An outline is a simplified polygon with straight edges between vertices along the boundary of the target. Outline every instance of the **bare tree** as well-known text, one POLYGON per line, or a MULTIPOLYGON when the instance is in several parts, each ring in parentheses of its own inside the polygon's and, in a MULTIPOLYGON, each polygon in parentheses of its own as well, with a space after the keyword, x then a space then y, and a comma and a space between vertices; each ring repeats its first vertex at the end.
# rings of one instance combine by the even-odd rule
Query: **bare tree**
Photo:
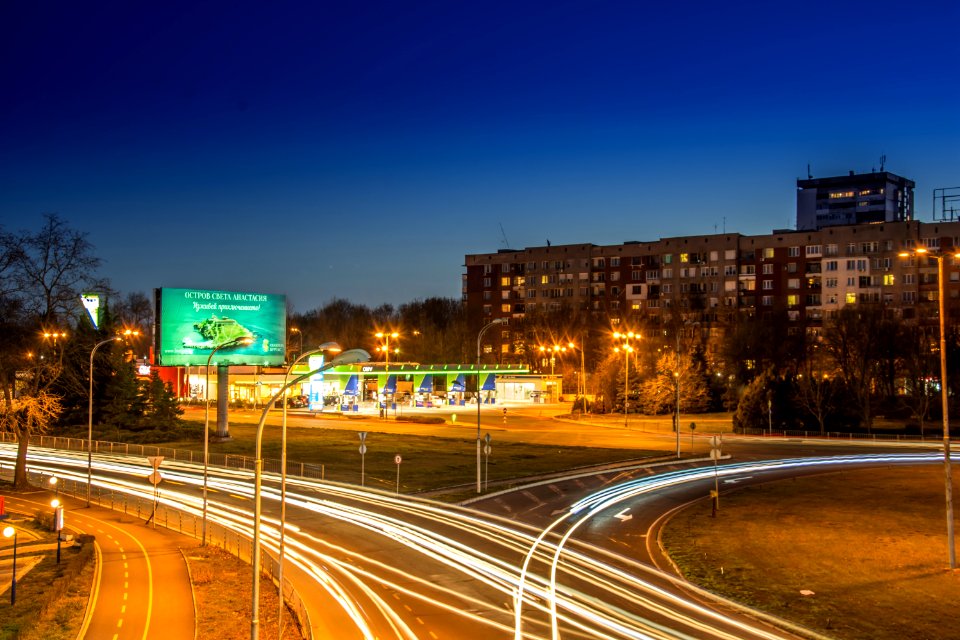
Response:
POLYGON ((22 231, 17 235, 4 234, 0 239, 0 292, 0 321, 3 325, 3 337, 0 341, 0 383, 4 403, 0 410, 0 429, 16 434, 18 446, 14 483, 19 487, 27 486, 26 457, 30 435, 45 431, 61 412, 60 398, 51 390, 63 371, 65 346, 60 331, 68 328, 78 309, 78 297, 81 290, 93 284, 92 275, 99 263, 85 234, 70 227, 57 214, 46 214, 40 229, 36 232, 22 231), (44 332, 53 338, 42 340, 44 332))

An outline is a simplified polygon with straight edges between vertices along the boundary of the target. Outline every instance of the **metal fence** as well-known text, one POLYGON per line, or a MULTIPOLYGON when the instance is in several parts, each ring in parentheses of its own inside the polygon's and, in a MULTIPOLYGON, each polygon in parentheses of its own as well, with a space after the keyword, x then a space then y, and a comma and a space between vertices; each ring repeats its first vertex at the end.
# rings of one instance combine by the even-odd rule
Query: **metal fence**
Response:
MULTIPOLYGON (((154 500, 96 486, 91 490, 90 503, 148 521, 152 513, 154 524, 198 540, 202 538, 202 517, 162 504, 158 504, 155 515, 153 511, 154 500)), ((219 547, 242 561, 252 564, 252 539, 242 534, 207 519, 207 543, 219 547)), ((283 593, 286 604, 298 622, 302 636, 308 640, 312 640, 312 631, 307 609, 294 586, 288 579, 283 579, 283 593)), ((87 494, 87 482, 60 477, 57 486, 60 493, 85 501, 87 494)), ((261 545, 261 567, 264 574, 278 585, 279 559, 266 552, 261 545)), ((28 476, 36 485, 43 486, 50 475, 28 470, 28 476)), ((58 437, 57 441, 70 440, 58 437)), ((157 447, 145 447, 148 451, 157 447)), ((166 455, 150 453, 143 455, 166 455)), ((42 446, 52 446, 48 442, 42 446)))
MULTIPOLYGON (((148 457, 153 456, 163 456, 166 460, 203 464, 203 452, 197 451, 157 446, 93 440, 90 444, 93 453, 104 454, 118 454, 148 457)), ((88 439, 55 436, 35 435, 30 438, 29 446, 86 452, 88 448, 88 439)), ((255 458, 249 456, 209 452, 208 457, 208 465, 255 471, 255 458)), ((303 478, 325 480, 325 465, 321 464, 295 462, 287 460, 287 475, 298 476, 303 478)), ((264 472, 280 474, 282 467, 281 461, 276 459, 262 459, 264 472)), ((16 442, 16 435, 6 432, 0 432, 0 443, 16 442)))

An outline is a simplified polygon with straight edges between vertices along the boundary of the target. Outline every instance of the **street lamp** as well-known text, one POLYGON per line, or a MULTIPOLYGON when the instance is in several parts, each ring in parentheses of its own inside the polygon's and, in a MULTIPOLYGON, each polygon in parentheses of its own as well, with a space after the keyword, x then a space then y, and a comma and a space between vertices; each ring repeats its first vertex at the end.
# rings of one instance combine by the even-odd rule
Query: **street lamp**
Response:
POLYGON ((951 570, 956 569, 956 557, 955 553, 952 490, 952 480, 950 456, 950 435, 948 411, 948 398, 946 346, 946 314, 944 260, 947 256, 960 259, 960 252, 947 254, 937 253, 930 253, 925 247, 918 247, 912 252, 902 252, 898 254, 902 259, 915 255, 926 256, 937 260, 938 272, 940 355, 942 412, 944 451, 945 495, 949 560, 951 570))
POLYGON ((253 571, 251 640, 257 640, 259 627, 259 590, 260 556, 261 501, 262 485, 262 437, 264 425, 270 408, 276 400, 284 395, 288 388, 316 374, 336 366, 361 362, 369 362, 370 354, 361 349, 352 349, 343 352, 322 366, 297 377, 293 380, 285 383, 283 387, 268 401, 262 413, 257 427, 255 455, 255 485, 252 559, 253 571))
POLYGON ((630 355, 634 350, 629 341, 635 338, 639 340, 641 336, 640 333, 635 333, 631 331, 626 333, 615 332, 612 337, 616 340, 623 340, 623 344, 614 347, 614 353, 624 352, 625 374, 624 418, 624 427, 628 428, 629 390, 628 382, 629 376, 629 361, 630 355))
POLYGON ((55 490, 55 496, 59 498, 59 490, 58 477, 52 474, 48 480, 48 484, 55 490))
POLYGON ((12 575, 11 582, 11 596, 10 603, 12 607, 15 604, 16 598, 16 585, 17 571, 16 567, 17 553, 17 531, 13 526, 8 526, 3 529, 3 537, 8 538, 13 537, 12 575))
POLYGON ((127 329, 121 334, 104 340, 97 343, 91 351, 89 370, 89 394, 88 417, 88 432, 87 451, 88 455, 87 466, 87 481, 86 506, 90 508, 91 497, 92 475, 92 430, 93 408, 93 377, 94 355, 99 348, 108 343, 128 337, 139 335, 139 331, 127 329))
POLYGON ((320 345, 316 349, 300 354, 294 362, 290 364, 285 373, 284 382, 284 391, 282 401, 281 456, 281 490, 280 501, 281 507, 279 553, 278 566, 279 606, 278 626, 280 630, 278 636, 282 638, 282 628, 284 603, 283 582, 283 572, 285 549, 285 529, 286 507, 285 501, 287 460, 286 455, 287 403, 287 381, 295 366, 305 358, 320 352, 327 351, 338 353, 343 351, 337 342, 328 342, 320 345))
POLYGON ((53 527, 57 534, 57 546, 56 563, 60 565, 61 557, 61 533, 63 522, 63 507, 61 504, 59 499, 56 498, 51 501, 50 506, 54 509, 53 516, 53 527))
POLYGON ((201 545, 205 547, 207 530, 208 488, 209 442, 209 374, 212 357, 221 349, 242 345, 246 346, 252 344, 254 338, 247 336, 236 338, 215 346, 208 357, 206 365, 205 394, 204 454, 202 498, 202 540, 201 545))
POLYGON ((298 348, 297 352, 298 356, 302 353, 303 335, 301 330, 297 328, 291 328, 290 330, 291 334, 296 333, 298 336, 298 348))
POLYGON ((477 345, 477 426, 476 449, 477 472, 476 477, 476 490, 477 494, 481 494, 481 440, 480 425, 481 385, 480 361, 481 355, 481 340, 484 333, 490 328, 496 325, 506 323, 507 318, 497 318, 482 327, 478 334, 477 345))
MULTIPOLYGON (((389 333, 383 332, 378 332, 374 335, 379 339, 384 340, 385 344, 377 347, 377 350, 383 352, 385 357, 385 369, 389 369, 389 363, 390 347, 389 345, 391 337, 395 339, 399 337, 399 332, 393 332, 389 333)), ((399 349, 395 349, 395 353, 399 354, 399 349)))

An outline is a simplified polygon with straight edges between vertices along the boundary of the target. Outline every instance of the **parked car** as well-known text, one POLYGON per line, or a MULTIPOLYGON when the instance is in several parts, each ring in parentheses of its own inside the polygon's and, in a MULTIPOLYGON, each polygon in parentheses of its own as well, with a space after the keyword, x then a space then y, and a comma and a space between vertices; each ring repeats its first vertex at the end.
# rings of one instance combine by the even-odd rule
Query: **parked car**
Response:
POLYGON ((288 408, 302 408, 307 407, 309 403, 309 398, 305 395, 297 395, 288 397, 287 402, 288 408))

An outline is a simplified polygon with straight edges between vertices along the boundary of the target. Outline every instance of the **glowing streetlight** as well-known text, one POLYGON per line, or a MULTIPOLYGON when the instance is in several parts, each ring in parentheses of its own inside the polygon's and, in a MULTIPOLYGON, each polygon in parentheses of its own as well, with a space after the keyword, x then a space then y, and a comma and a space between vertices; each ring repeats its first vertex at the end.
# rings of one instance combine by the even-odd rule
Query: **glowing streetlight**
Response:
MULTIPOLYGON (((377 351, 382 352, 385 358, 385 369, 389 369, 389 357, 391 352, 390 347, 390 338, 396 339, 400 336, 398 332, 378 332, 374 335, 379 339, 383 340, 384 344, 377 347, 377 351)), ((394 353, 399 355, 399 349, 395 348, 394 353)))
POLYGON ((11 585, 11 597, 10 602, 11 606, 15 605, 16 597, 16 585, 17 571, 16 567, 17 555, 17 531, 13 526, 8 526, 3 529, 3 536, 6 538, 13 538, 12 572, 11 585))
POLYGON ((937 260, 938 270, 940 353, 942 412, 944 451, 945 495, 949 562, 951 570, 956 568, 956 560, 954 538, 953 507, 952 494, 952 478, 950 456, 950 435, 948 411, 948 405, 946 321, 944 258, 949 257, 960 259, 960 252, 946 254, 940 253, 932 253, 924 247, 918 247, 913 252, 905 251, 898 254, 902 258, 906 258, 916 255, 926 256, 937 260))
POLYGON ((298 356, 302 353, 303 349, 303 336, 302 331, 298 328, 291 328, 290 330, 291 334, 297 334, 298 338, 298 348, 297 352, 298 356))
POLYGON ((94 355, 99 348, 104 345, 114 341, 132 337, 139 336, 139 331, 127 329, 122 334, 111 337, 97 343, 91 351, 89 367, 89 393, 88 416, 88 432, 87 451, 88 455, 87 466, 87 479, 86 506, 90 507, 92 480, 92 430, 93 408, 93 379, 94 355))
POLYGON ((617 353, 623 352, 624 356, 625 374, 624 418, 624 427, 628 429, 629 397, 629 387, 628 383, 629 377, 629 363, 630 355, 635 350, 629 342, 634 339, 640 340, 641 334, 630 331, 625 333, 614 332, 613 337, 616 340, 622 340, 623 344, 614 346, 614 352, 617 353))
POLYGON ((279 587, 279 610, 278 625, 280 629, 279 635, 282 639, 282 628, 284 603, 283 582, 283 571, 285 552, 285 529, 286 507, 285 499, 286 491, 286 472, 287 468, 286 447, 287 412, 287 383, 294 367, 305 358, 320 352, 327 351, 338 353, 343 351, 337 342, 327 342, 308 352, 300 354, 296 360, 289 366, 285 373, 282 406, 281 451, 281 491, 280 502, 281 506, 278 575, 277 579, 279 587))
POLYGON ((252 557, 253 573, 251 627, 251 640, 257 640, 259 629, 259 582, 261 562, 260 557, 260 535, 262 502, 261 498, 262 490, 262 435, 268 412, 273 403, 284 395, 288 388, 318 373, 339 365, 370 361, 370 354, 361 349, 352 349, 341 353, 318 369, 310 371, 288 382, 269 400, 264 409, 257 427, 255 455, 255 483, 252 557))
POLYGON ((208 496, 209 435, 209 374, 212 357, 221 349, 238 346, 246 346, 252 344, 254 338, 247 336, 236 338, 218 345, 213 349, 208 357, 206 365, 205 398, 204 448, 203 486, 202 491, 202 546, 206 544, 207 524, 208 496))

